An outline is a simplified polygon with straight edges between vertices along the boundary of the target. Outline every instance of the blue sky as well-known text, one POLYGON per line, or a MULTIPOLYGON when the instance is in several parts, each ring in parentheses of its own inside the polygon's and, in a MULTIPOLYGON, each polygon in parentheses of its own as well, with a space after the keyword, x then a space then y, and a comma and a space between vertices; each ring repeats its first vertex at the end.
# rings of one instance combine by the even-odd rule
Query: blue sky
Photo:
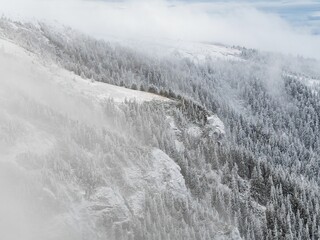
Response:
POLYGON ((297 4, 291 3, 284 3, 280 5, 268 6, 266 5, 259 8, 263 11, 274 13, 277 14, 292 24, 296 26, 302 26, 311 27, 313 34, 320 34, 320 1, 317 2, 309 2, 305 3, 301 2, 300 4, 296 3, 297 4))

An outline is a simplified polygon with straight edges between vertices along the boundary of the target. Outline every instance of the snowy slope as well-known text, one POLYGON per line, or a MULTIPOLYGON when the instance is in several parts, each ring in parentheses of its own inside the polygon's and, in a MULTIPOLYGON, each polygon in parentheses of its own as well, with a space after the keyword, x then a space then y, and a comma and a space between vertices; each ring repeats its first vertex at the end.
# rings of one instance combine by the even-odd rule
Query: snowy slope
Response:
POLYGON ((137 91, 104 83, 87 80, 80 77, 51 63, 46 63, 37 58, 35 54, 33 54, 18 46, 3 39, 0 39, 0 50, 3 56, 12 58, 18 58, 21 63, 23 62, 24 68, 35 69, 33 65, 40 66, 41 72, 36 69, 34 73, 35 75, 40 74, 44 74, 46 75, 45 79, 50 78, 50 83, 53 83, 57 84, 59 89, 72 95, 81 95, 94 100, 101 101, 109 99, 112 99, 116 102, 123 102, 126 100, 134 100, 139 102, 156 100, 163 101, 167 101, 168 99, 157 95, 145 92, 137 91))
MULTIPOLYGON (((97 227, 97 223, 105 219, 113 219, 112 223, 127 221, 134 217, 143 214, 146 192, 151 191, 159 194, 164 191, 171 191, 184 199, 188 194, 180 169, 174 161, 159 149, 150 149, 137 146, 127 146, 128 151, 140 152, 141 157, 133 158, 124 154, 126 161, 122 162, 115 156, 108 161, 103 157, 114 149, 91 150, 87 143, 81 143, 81 135, 86 131, 91 134, 103 130, 125 138, 130 138, 109 122, 102 111, 100 103, 110 98, 119 103, 129 100, 135 100, 139 102, 155 100, 167 102, 165 98, 155 95, 90 81, 81 78, 48 62, 43 61, 33 54, 2 38, 0 44, 0 130, 0 189, 3 195, 0 201, 0 229, 1 239, 25 240, 64 239, 99 239, 108 233, 97 227), (105 184, 95 187, 88 200, 87 182, 82 182, 85 172, 90 175, 97 174, 104 179, 105 184), (19 222, 13 216, 20 218, 19 222)), ((127 144, 125 139, 122 144, 127 144)))
MULTIPOLYGON (((132 90, 103 83, 90 81, 82 78, 49 62, 46 62, 40 59, 34 54, 4 39, 0 39, 0 70, 2 77, 0 81, 1 86, 0 91, 0 100, 3 105, 2 112, 3 115, 2 120, 8 122, 16 120, 10 119, 11 115, 4 110, 7 108, 12 111, 11 106, 7 104, 15 101, 21 96, 32 99, 32 101, 38 102, 62 114, 66 115, 74 120, 80 120, 86 123, 102 126, 106 125, 103 120, 102 111, 99 104, 109 99, 119 103, 129 100, 139 102, 156 100, 157 101, 168 101, 168 99, 154 94, 132 90)), ((0 154, 14 155, 26 151, 34 151, 38 152, 43 151, 53 144, 55 138, 50 136, 44 131, 37 131, 31 123, 25 123, 25 133, 21 138, 19 142, 15 145, 15 149, 5 148, 0 154)))
POLYGON ((291 78, 295 79, 303 83, 309 87, 315 89, 319 89, 320 85, 320 81, 319 79, 305 76, 300 76, 288 73, 285 73, 284 75, 291 78))
POLYGON ((241 51, 235 48, 229 47, 224 45, 212 43, 198 42, 193 42, 176 39, 177 40, 167 39, 121 39, 113 37, 107 36, 107 40, 133 49, 154 55, 155 54, 161 57, 180 57, 189 59, 195 62, 203 62, 206 58, 217 59, 229 60, 234 61, 239 61, 243 60, 240 55, 241 55, 241 51))
MULTIPOLYGON (((171 127, 175 135, 179 135, 173 118, 167 122, 163 112, 154 106, 172 107, 171 100, 154 94, 132 90, 82 78, 54 63, 51 58, 45 58, 47 47, 39 56, 2 37, 0 44, 0 190, 5 197, 0 199, 0 239, 20 240, 22 235, 24 240, 133 239, 133 235, 138 236, 142 232, 150 234, 157 233, 170 234, 173 239, 194 239, 194 231, 204 228, 215 239, 240 239, 237 228, 225 223, 219 216, 214 208, 208 207, 206 215, 211 216, 203 220, 202 205, 189 192, 179 166, 167 153, 154 147, 153 141, 168 137, 171 127), (181 220, 181 212, 186 206, 188 210, 187 220, 181 220), (127 238, 117 236, 120 228, 127 238), (186 238, 180 232, 182 228, 188 234, 186 238), (18 216, 21 221, 17 221, 13 216, 18 216)), ((190 50, 193 54, 186 56, 200 61, 208 56, 205 48, 188 44, 182 50, 183 54, 190 50)), ((222 47, 212 46, 208 51, 216 57, 237 55, 233 50, 222 47)), ((216 116, 207 126, 210 132, 223 134, 224 128, 223 124, 216 116)), ((176 53, 176 47, 170 48, 161 44, 157 53, 171 56, 176 53)), ((185 151, 183 144, 177 137, 172 141, 181 152, 185 151)), ((134 239, 151 239, 139 236, 134 239)), ((43 36, 36 35, 35 40, 43 36)))
POLYGON ((123 41, 119 43, 128 48, 95 40, 64 28, 58 30, 50 27, 13 24, 16 28, 8 27, 4 19, 0 24, 0 33, 28 49, 41 55, 43 59, 3 39, 0 57, 0 178, 0 191, 4 197, 0 198, 0 238, 9 239, 76 239, 140 239, 239 239, 239 230, 246 239, 263 239, 267 230, 270 238, 284 234, 306 237, 311 229, 315 232, 319 215, 317 211, 319 195, 317 182, 319 178, 317 157, 319 148, 318 121, 319 117, 318 70, 302 60, 297 61, 249 50, 239 50, 218 45, 162 40, 123 41), (45 59, 50 59, 82 76, 88 76, 120 85, 146 87, 154 85, 165 95, 179 94, 175 102, 153 95, 83 79, 45 59), (301 215, 306 204, 313 210, 306 217, 301 215), (279 221, 278 227, 269 222, 269 216, 279 221), (300 152, 310 157, 301 164, 300 152), (294 214, 297 202, 302 203, 294 214), (292 220, 299 229, 292 228, 292 220), (216 60, 202 63, 207 58, 216 60), (299 223, 307 220, 305 227, 299 223), (23 220, 17 222, 14 215, 23 220), (138 103, 126 102, 135 99, 138 103), (287 76, 285 71, 294 73, 287 76))

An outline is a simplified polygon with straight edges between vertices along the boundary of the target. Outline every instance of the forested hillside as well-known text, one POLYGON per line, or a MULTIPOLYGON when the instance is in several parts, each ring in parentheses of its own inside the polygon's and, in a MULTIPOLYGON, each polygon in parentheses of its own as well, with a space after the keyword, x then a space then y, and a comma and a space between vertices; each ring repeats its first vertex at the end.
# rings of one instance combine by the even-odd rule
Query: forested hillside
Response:
MULTIPOLYGON (((42 58, 46 62, 53 62, 81 77, 94 81, 103 82, 164 96, 169 100, 137 103, 131 101, 115 104, 112 100, 100 102, 106 119, 114 127, 108 128, 78 123, 31 101, 20 102, 20 114, 31 114, 53 125, 59 122, 66 130, 64 140, 55 146, 55 150, 45 155, 41 174, 47 188, 60 188, 47 181, 69 181, 81 189, 70 189, 68 194, 84 190, 83 196, 65 198, 76 203, 81 198, 96 205, 90 208, 83 219, 96 215, 88 229, 91 238, 102 239, 107 236, 111 239, 212 239, 238 239, 238 231, 243 239, 320 239, 320 71, 320 63, 315 60, 256 51, 239 47, 231 48, 241 52, 235 59, 217 58, 209 55, 201 62, 175 54, 164 56, 146 54, 143 50, 91 38, 69 28, 52 26, 44 23, 30 24, 14 22, 3 17, 0 21, 0 36, 9 39, 42 58), (116 192, 121 199, 114 214, 100 209, 103 201, 105 187, 120 186, 116 192), (163 170, 160 177, 154 171, 130 186, 131 179, 139 179, 133 175, 151 171, 149 164, 160 164, 156 169, 163 170), (132 195, 136 199, 141 189, 145 189, 141 211, 133 208, 134 204, 126 202, 132 195), (163 191, 157 184, 163 181, 168 183, 163 191), (168 161, 172 159, 176 165, 172 163, 162 166, 160 161, 168 161), (127 134, 112 133, 120 129, 127 134), (136 173, 125 171, 138 168, 136 173), (99 228, 98 234, 89 231, 99 228), (94 207, 100 214, 92 213, 94 207), (181 179, 175 177, 181 173, 181 179), (31 109, 31 113, 23 109, 31 109)), ((26 154, 23 161, 39 164, 34 156, 26 154)))

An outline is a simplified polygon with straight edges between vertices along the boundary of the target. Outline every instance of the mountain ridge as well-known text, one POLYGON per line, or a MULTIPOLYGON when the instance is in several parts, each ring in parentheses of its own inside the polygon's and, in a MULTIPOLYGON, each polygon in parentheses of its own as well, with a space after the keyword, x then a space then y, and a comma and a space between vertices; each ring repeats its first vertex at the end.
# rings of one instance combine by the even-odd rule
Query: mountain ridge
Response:
MULTIPOLYGON (((14 115, 9 115, 2 109, 2 133, 7 141, 13 141, 25 132, 31 131, 12 116, 17 116, 42 126, 51 126, 59 140, 53 145, 54 149, 45 155, 28 153, 29 148, 16 159, 32 172, 41 168, 39 185, 45 185, 43 194, 55 203, 53 209, 64 209, 62 217, 69 224, 57 226, 67 238, 100 239, 312 239, 320 237, 319 190, 319 174, 320 138, 319 134, 320 110, 318 89, 304 78, 317 82, 319 72, 316 61, 247 49, 237 49, 241 61, 209 56, 201 59, 186 57, 182 54, 165 54, 161 57, 144 54, 129 47, 96 40, 69 29, 61 32, 43 23, 36 26, 20 23, 12 27, 8 19, 1 19, 0 26, 2 34, 35 53, 49 65, 53 63, 79 77, 79 81, 68 80, 76 87, 71 98, 65 98, 54 108, 61 89, 71 90, 62 78, 56 92, 53 87, 44 87, 45 94, 39 97, 32 90, 24 97, 29 84, 21 85, 21 93, 11 95, 9 91, 2 91, 1 103, 5 109, 17 111, 14 115), (102 82, 134 89, 121 88, 123 95, 146 96, 148 90, 157 101, 126 101, 124 96, 120 101, 106 99, 96 101, 96 94, 115 88, 102 82), (171 188, 184 181, 186 194, 173 194, 171 188), (43 100, 52 95, 48 109, 43 100), (81 233, 76 230, 78 225, 85 226, 81 233), (100 88, 88 93, 88 88, 100 88)), ((109 96, 117 97, 112 89, 109 96)), ((11 62, 4 56, 3 61, 11 62)), ((20 78, 22 83, 28 78, 20 78)), ((6 81, 9 85, 17 83, 6 81)))

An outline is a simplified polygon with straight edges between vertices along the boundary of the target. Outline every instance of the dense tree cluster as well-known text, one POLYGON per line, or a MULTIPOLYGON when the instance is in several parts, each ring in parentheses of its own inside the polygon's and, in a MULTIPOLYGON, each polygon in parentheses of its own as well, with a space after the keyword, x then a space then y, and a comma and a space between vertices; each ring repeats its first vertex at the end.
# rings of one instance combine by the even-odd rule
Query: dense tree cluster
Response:
MULTIPOLYGON (((114 233, 113 239, 214 239, 218 230, 230 226, 237 227, 243 239, 320 239, 320 97, 318 88, 307 84, 308 78, 319 79, 320 74, 313 67, 313 61, 242 49, 241 60, 233 61, 209 58, 202 63, 195 63, 190 60, 174 56, 165 58, 151 57, 130 49, 89 38, 70 29, 64 29, 62 33, 45 24, 24 25, 4 19, 0 20, 0 30, 8 37, 14 39, 24 46, 53 60, 77 74, 87 78, 162 95, 175 100, 169 103, 154 103, 138 104, 129 102, 121 105, 122 115, 113 102, 105 102, 104 107, 115 125, 124 126, 129 135, 136 136, 144 146, 160 148, 178 163, 191 195, 186 200, 176 199, 167 192, 161 196, 147 195, 144 216, 115 226, 110 219, 100 223, 114 233), (205 134, 208 114, 216 113, 225 124, 226 134, 222 142, 205 134), (199 138, 187 133, 191 123, 201 128, 202 134, 199 138), (173 117, 178 131, 172 131, 167 121, 168 116, 173 117), (175 144, 176 140, 183 144, 184 150, 178 149, 175 144)), ((102 168, 106 157, 111 162, 123 161, 127 158, 142 158, 143 152, 133 141, 104 132, 96 132, 83 126, 71 125, 75 131, 70 133, 77 146, 83 146, 92 152, 99 150, 104 157, 93 161, 102 168), (128 152, 122 157, 124 148, 128 152)), ((88 198, 95 188, 106 181, 100 172, 93 172, 85 156, 70 157, 67 148, 58 156, 52 156, 52 168, 65 164, 75 170, 75 177, 82 183, 88 198), (76 159, 76 162, 64 162, 69 159, 76 159), (58 164, 54 162, 64 160, 58 164)), ((114 181, 120 175, 116 172, 109 172, 111 177, 107 181, 114 181)), ((48 122, 56 119, 49 115, 48 122)), ((82 150, 74 150, 81 155, 82 150)), ((67 146, 74 146, 69 141, 67 146)))

